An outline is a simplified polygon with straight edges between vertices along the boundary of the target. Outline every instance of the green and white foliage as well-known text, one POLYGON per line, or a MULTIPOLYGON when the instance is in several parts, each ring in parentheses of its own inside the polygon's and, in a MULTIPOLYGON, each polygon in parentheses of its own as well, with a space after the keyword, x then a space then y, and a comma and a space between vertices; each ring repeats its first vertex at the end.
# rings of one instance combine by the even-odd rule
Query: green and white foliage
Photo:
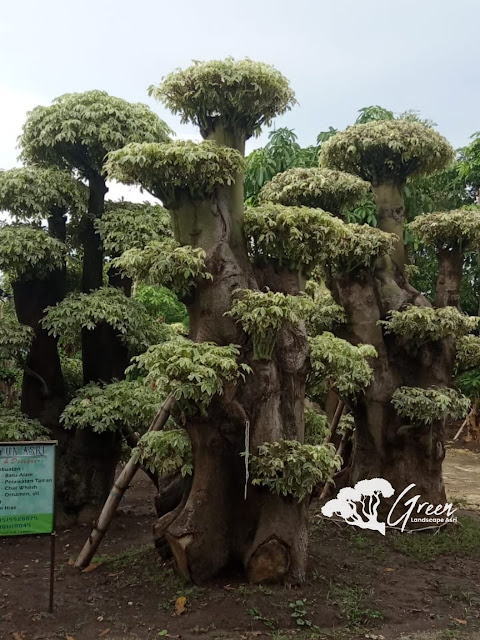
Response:
POLYGON ((26 220, 40 222, 56 210, 71 211, 77 213, 85 209, 86 203, 86 187, 79 181, 74 179, 71 173, 52 168, 46 168, 30 166, 0 171, 0 209, 5 209, 17 220, 25 221, 26 220))
POLYGON ((29 418, 16 409, 7 409, 0 406, 0 441, 7 442, 29 441, 43 439, 47 439, 49 432, 38 420, 33 420, 29 418))
POLYGON ((306 207, 290 207, 268 203, 258 207, 247 209, 244 216, 245 231, 251 240, 249 248, 253 259, 260 261, 276 260, 281 264, 293 269, 298 269, 302 267, 307 272, 315 266, 329 260, 339 249, 341 242, 349 236, 348 228, 341 220, 319 209, 310 209, 306 207))
POLYGON ((68 356, 62 351, 60 353, 61 365, 65 387, 66 398, 69 401, 74 398, 78 391, 83 385, 83 372, 82 361, 79 353, 78 353, 72 357, 68 356))
POLYGON ((308 334, 312 336, 317 335, 325 331, 331 331, 336 325, 347 323, 347 318, 343 307, 335 302, 330 292, 313 280, 306 281, 305 291, 312 300, 314 304, 307 307, 307 312, 305 318, 305 323, 308 334))
POLYGON ((19 323, 15 311, 13 303, 9 302, 0 302, 0 360, 13 359, 22 361, 28 353, 33 337, 34 333, 31 327, 19 323))
POLYGON ((104 163, 106 154, 133 142, 164 142, 169 139, 170 129, 148 106, 138 103, 130 103, 122 99, 111 96, 104 91, 93 90, 82 93, 66 94, 55 99, 50 106, 38 106, 30 112, 24 126, 20 141, 24 161, 51 166, 57 166, 62 169, 78 171, 81 176, 90 179, 94 173, 104 175, 104 163))
POLYGON ((127 249, 120 257, 113 260, 113 264, 123 272, 128 277, 142 280, 147 283, 166 287, 180 296, 185 296, 195 285, 199 279, 212 279, 212 275, 206 270, 205 260, 206 254, 202 248, 194 248, 189 245, 180 246, 172 237, 161 241, 151 242, 142 249, 138 248, 127 249))
POLYGON ((437 248, 446 248, 457 244, 465 250, 478 250, 480 243, 480 209, 461 208, 457 210, 445 212, 438 212, 419 216, 412 222, 408 226, 410 230, 423 244, 437 248))
POLYGON ((305 409, 304 413, 305 425, 305 444, 316 445, 322 444, 329 431, 329 427, 326 415, 320 413, 313 409, 305 409))
POLYGON ((321 165, 357 175, 375 185, 390 181, 398 183, 404 182, 409 176, 427 175, 443 169, 454 159, 454 152, 451 146, 439 133, 419 122, 407 120, 382 120, 353 125, 335 135, 322 145, 320 160, 321 165))
POLYGON ((243 171, 244 161, 239 151, 208 141, 197 143, 190 141, 177 141, 163 144, 155 143, 133 143, 109 154, 106 166, 109 175, 125 184, 139 184, 153 195, 158 198, 169 208, 174 208, 186 197, 193 200, 208 198, 222 185, 230 185, 234 183, 239 172, 243 171))
POLYGON ((355 421, 354 416, 350 413, 341 416, 337 430, 337 434, 342 435, 352 434, 354 430, 355 426, 355 421))
POLYGON ((49 334, 59 338, 61 346, 70 347, 79 344, 81 329, 94 330, 100 323, 105 323, 111 326, 132 352, 139 353, 154 344, 171 337, 171 331, 167 325, 159 321, 153 322, 141 303, 135 299, 127 297, 122 291, 116 288, 102 287, 88 294, 82 293, 71 294, 54 307, 48 307, 45 316, 42 321, 43 328, 47 329, 49 334))
POLYGON ((307 381, 307 393, 310 397, 314 398, 325 392, 325 383, 339 394, 347 402, 352 401, 356 395, 364 391, 372 381, 373 372, 367 358, 376 357, 377 353, 373 345, 361 344, 355 346, 346 341, 335 336, 329 332, 325 332, 320 335, 309 339, 310 347, 310 369, 307 381))
POLYGON ((434 388, 424 389, 416 387, 404 387, 397 388, 392 397, 392 403, 397 413, 402 417, 408 419, 412 425, 422 424, 430 425, 434 422, 446 419, 460 419, 466 416, 470 408, 470 400, 456 390, 448 388, 434 388))
POLYGON ((472 331, 480 325, 480 318, 463 314, 456 307, 444 307, 436 309, 428 307, 409 306, 405 311, 390 311, 386 321, 379 321, 386 333, 393 333, 409 340, 413 340, 418 343, 441 340, 448 337, 459 337, 472 331))
POLYGON ((367 194, 370 187, 368 183, 353 175, 340 171, 324 168, 293 168, 276 175, 264 185, 259 194, 259 202, 279 204, 287 206, 302 206, 321 209, 337 215, 352 207, 367 194))
POLYGON ((66 429, 90 429, 98 433, 128 429, 134 431, 145 432, 165 399, 165 394, 162 388, 155 389, 145 385, 140 381, 119 381, 107 385, 89 384, 79 389, 76 395, 66 407, 61 415, 61 421, 66 429))
POLYGON ((480 367, 480 337, 468 334, 463 336, 456 341, 456 352, 455 369, 457 373, 462 372, 480 367))
POLYGON ((143 203, 136 203, 124 201, 106 202, 106 210, 101 219, 95 220, 95 226, 102 239, 103 246, 107 254, 111 256, 118 256, 128 249, 141 249, 151 242, 164 239, 173 235, 170 216, 166 209, 158 205, 152 205, 147 202, 143 203))
POLYGON ((251 338, 253 342, 253 359, 270 359, 274 349, 278 331, 287 323, 297 324, 303 320, 312 304, 311 299, 306 296, 298 296, 286 295, 282 293, 269 291, 264 292, 245 289, 241 289, 234 292, 235 297, 230 310, 224 314, 233 318, 251 338))
POLYGON ((250 472, 253 485, 265 487, 272 493, 286 497, 291 496, 297 498, 299 502, 311 494, 314 487, 331 479, 333 473, 341 468, 342 460, 340 456, 336 455, 334 446, 330 444, 324 445, 318 445, 302 444, 295 440, 282 440, 277 442, 265 443, 258 448, 258 454, 250 456, 250 472))
POLYGON ((47 277, 50 272, 64 268, 66 256, 66 248, 65 244, 50 236, 44 229, 25 226, 4 225, 0 227, 0 270, 6 272, 12 281, 27 280, 35 278, 42 279, 47 277))
POLYGON ((232 132, 243 132, 247 138, 258 133, 263 125, 270 125, 274 117, 285 113, 296 101, 292 90, 286 78, 270 65, 245 59, 236 61, 232 57, 227 59, 204 62, 196 62, 191 66, 183 70, 177 70, 167 76, 159 87, 150 87, 149 94, 160 100, 175 114, 180 114, 182 123, 190 122, 199 127, 203 137, 208 137, 219 125, 232 132))
POLYGON ((369 268, 373 267, 377 259, 382 256, 387 255, 393 250, 394 246, 399 240, 398 236, 392 233, 387 233, 367 224, 359 225, 361 224, 352 223, 347 225, 349 233, 348 237, 342 242, 341 250, 336 251, 332 260, 334 270, 343 273, 348 273, 360 268, 369 268))
POLYGON ((140 371, 145 377, 145 383, 165 387, 166 394, 173 394, 180 410, 187 414, 195 414, 206 415, 209 404, 214 396, 223 394, 224 385, 233 384, 245 379, 245 375, 251 371, 248 365, 238 362, 240 351, 237 345, 219 346, 210 342, 196 343, 187 339, 179 337, 163 343, 152 346, 144 353, 134 359, 134 363, 130 369, 140 371))
POLYGON ((157 473, 160 476, 167 476, 179 471, 182 476, 192 475, 193 471, 193 462, 191 442, 185 429, 166 429, 159 431, 145 433, 140 440, 138 446, 132 450, 132 456, 136 462, 138 462, 153 473, 157 473))

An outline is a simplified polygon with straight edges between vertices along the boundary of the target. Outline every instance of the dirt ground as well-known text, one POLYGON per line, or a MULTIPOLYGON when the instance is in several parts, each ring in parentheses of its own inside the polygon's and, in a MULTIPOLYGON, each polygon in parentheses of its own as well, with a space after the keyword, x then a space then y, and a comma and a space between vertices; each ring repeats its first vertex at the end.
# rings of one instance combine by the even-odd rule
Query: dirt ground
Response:
POLYGON ((0 539, 0 639, 5 640, 92 640, 98 638, 109 640, 155 640, 162 637, 183 640, 248 640, 252 638, 278 640, 353 640, 363 638, 373 640, 415 640, 480 639, 480 517, 474 508, 480 506, 480 453, 456 449, 449 450, 445 467, 445 475, 450 498, 463 507, 460 526, 438 535, 389 533, 384 538, 376 532, 362 532, 326 521, 318 514, 312 514, 312 530, 307 584, 299 589, 247 586, 240 580, 221 580, 209 587, 196 587, 185 583, 175 575, 171 563, 162 563, 151 544, 153 487, 141 473, 121 506, 122 511, 115 521, 89 571, 81 573, 70 565, 90 532, 86 525, 59 532, 57 538, 55 611, 47 614, 49 540, 45 538, 0 539))

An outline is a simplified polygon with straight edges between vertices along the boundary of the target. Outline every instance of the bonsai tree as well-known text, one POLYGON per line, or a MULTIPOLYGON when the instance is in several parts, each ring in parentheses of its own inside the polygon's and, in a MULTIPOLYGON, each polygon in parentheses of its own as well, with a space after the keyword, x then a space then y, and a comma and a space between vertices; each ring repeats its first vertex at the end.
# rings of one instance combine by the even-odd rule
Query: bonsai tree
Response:
POLYGON ((109 175, 127 184, 138 183, 162 201, 171 215, 176 244, 162 243, 122 255, 116 263, 133 277, 136 268, 160 285, 167 276, 187 306, 190 319, 189 340, 174 340, 149 349, 139 360, 149 383, 168 377, 170 390, 177 402, 178 417, 192 443, 194 476, 190 492, 178 508, 157 521, 156 539, 163 531, 176 559, 179 572, 196 581, 208 580, 233 561, 242 563, 251 582, 274 581, 301 582, 305 576, 307 541, 307 495, 315 483, 328 479, 339 463, 332 448, 304 444, 304 402, 309 348, 303 321, 310 307, 302 300, 306 274, 325 257, 322 244, 327 238, 341 240, 344 224, 330 215, 304 208, 249 211, 249 222, 244 214, 243 157, 245 141, 294 103, 294 96, 285 78, 268 64, 229 60, 196 64, 170 75, 150 92, 186 120, 198 125, 205 141, 199 144, 191 142, 159 143, 133 143, 110 153, 106 166, 109 175), (268 220, 270 238, 275 236, 275 243, 268 244, 262 231, 262 219, 268 220))
MULTIPOLYGON (((74 173, 79 178, 87 181, 89 191, 88 210, 81 220, 81 240, 83 255, 82 289, 85 294, 103 285, 103 252, 101 240, 95 222, 102 218, 104 212, 107 174, 104 164, 106 154, 131 142, 159 142, 168 140, 169 128, 146 105, 132 104, 101 91, 88 91, 83 93, 66 94, 58 98, 48 107, 38 106, 29 114, 20 139, 21 154, 24 161, 45 166, 55 166, 74 173)), ((107 358, 106 350, 112 352, 116 337, 102 326, 96 331, 84 332, 82 345, 84 377, 84 383, 99 380, 98 365, 107 358)))

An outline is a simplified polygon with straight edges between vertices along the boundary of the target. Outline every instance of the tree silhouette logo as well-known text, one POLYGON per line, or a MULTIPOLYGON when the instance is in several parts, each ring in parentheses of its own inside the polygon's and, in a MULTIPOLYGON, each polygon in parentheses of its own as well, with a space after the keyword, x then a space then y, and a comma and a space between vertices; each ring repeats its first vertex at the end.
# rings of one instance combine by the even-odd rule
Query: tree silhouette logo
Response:
POLYGON ((353 488, 349 487, 342 488, 335 499, 329 500, 321 509, 323 515, 330 517, 337 515, 344 519, 347 523, 361 528, 379 531, 383 535, 385 535, 386 523, 378 521, 378 508, 382 497, 388 498, 394 495, 394 489, 388 480, 380 478, 374 478, 357 482, 353 488))

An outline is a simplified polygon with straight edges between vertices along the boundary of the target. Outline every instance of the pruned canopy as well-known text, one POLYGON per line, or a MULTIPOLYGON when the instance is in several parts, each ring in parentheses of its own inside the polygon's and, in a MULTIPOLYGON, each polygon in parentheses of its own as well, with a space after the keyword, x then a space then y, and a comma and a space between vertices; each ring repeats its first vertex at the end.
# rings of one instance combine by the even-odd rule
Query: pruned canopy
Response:
POLYGON ((433 388, 425 389, 417 387, 408 387, 404 386, 396 389, 392 398, 392 404, 399 415, 409 420, 413 425, 422 424, 428 425, 438 420, 443 420, 447 418, 456 419, 464 418, 470 409, 470 400, 465 396, 452 388, 433 388))
POLYGON ((390 253, 399 239, 396 234, 388 233, 366 224, 362 225, 353 223, 347 225, 349 233, 348 237, 344 240, 340 251, 335 251, 334 264, 334 269, 339 272, 350 272, 360 267, 371 267, 379 257, 390 253))
POLYGON ((412 222, 409 225, 410 230, 426 245, 433 246, 439 248, 446 248, 455 244, 462 245, 463 249, 478 250, 480 243, 480 209, 473 209, 463 208, 457 210, 427 214, 419 216, 412 222))
POLYGON ((0 270, 9 274, 14 282, 20 279, 45 278, 50 272, 64 267, 66 255, 66 245, 49 235, 44 229, 25 226, 6 225, 0 228, 0 270))
POLYGON ((246 138, 258 133, 263 125, 270 125, 274 117, 287 111, 295 102, 294 94, 286 78, 278 71, 270 65, 246 59, 237 61, 232 58, 203 62, 196 62, 191 66, 183 70, 179 69, 168 75, 158 87, 150 86, 149 94, 162 101, 172 112, 181 114, 181 122, 186 123, 191 122, 200 128, 203 137, 207 138, 219 124, 229 131, 243 132, 246 138))
POLYGON ((431 128, 418 122, 406 120, 386 120, 354 125, 330 138, 322 147, 320 161, 322 165, 355 174, 375 185, 390 181, 402 184, 410 176, 427 175, 443 169, 453 160, 454 150, 445 138, 431 128))
POLYGON ((410 306, 402 311, 391 311, 386 320, 378 323, 384 326, 385 333, 393 333, 409 340, 414 339, 415 344, 423 342, 441 340, 450 336, 457 337, 469 333, 477 328, 480 323, 480 317, 470 316, 463 314, 455 307, 449 306, 438 308, 410 306))
POLYGON ((340 171, 324 168, 292 168, 275 176, 263 186, 259 194, 259 203, 269 202, 289 206, 303 206, 322 209, 336 215, 354 206, 368 191, 371 185, 356 176, 340 171))
POLYGON ((54 210, 78 210, 84 207, 86 203, 85 186, 73 177, 70 173, 52 168, 30 166, 0 171, 0 209, 6 209, 15 219, 39 221, 49 216, 54 210))
POLYGON ((191 141, 178 141, 162 144, 154 143, 133 143, 109 154, 106 167, 110 176, 126 184, 139 184, 164 202, 166 206, 175 206, 175 202, 184 194, 193 199, 202 199, 213 194, 220 185, 230 185, 234 183, 237 175, 243 168, 243 158, 236 150, 218 145, 209 141, 198 144, 191 141))
POLYGON ((102 174, 106 153, 133 142, 164 142, 169 139, 170 129, 148 106, 140 103, 133 103, 111 96, 105 91, 94 90, 81 93, 73 93, 60 96, 49 106, 38 106, 30 112, 24 126, 20 141, 24 161, 59 167, 68 170, 76 170, 84 177, 88 179, 94 174, 102 174))

